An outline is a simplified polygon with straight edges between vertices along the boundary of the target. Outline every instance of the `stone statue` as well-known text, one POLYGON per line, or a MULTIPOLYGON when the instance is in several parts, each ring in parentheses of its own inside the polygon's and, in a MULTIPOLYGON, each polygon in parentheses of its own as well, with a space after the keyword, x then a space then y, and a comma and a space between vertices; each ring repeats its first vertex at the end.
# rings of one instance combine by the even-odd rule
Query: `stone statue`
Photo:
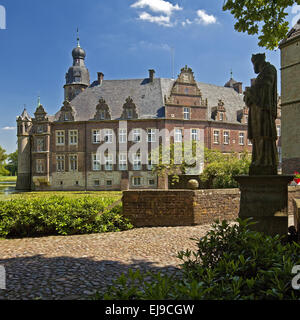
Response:
POLYGON ((255 73, 259 75, 258 76, 253 83, 251 87, 246 89, 244 100, 249 109, 248 126, 248 139, 253 143, 252 160, 250 168, 249 175, 277 175, 278 160, 278 156, 276 144, 277 136, 275 121, 277 117, 277 71, 275 67, 268 62, 265 61, 265 54, 252 55, 252 61, 255 73))

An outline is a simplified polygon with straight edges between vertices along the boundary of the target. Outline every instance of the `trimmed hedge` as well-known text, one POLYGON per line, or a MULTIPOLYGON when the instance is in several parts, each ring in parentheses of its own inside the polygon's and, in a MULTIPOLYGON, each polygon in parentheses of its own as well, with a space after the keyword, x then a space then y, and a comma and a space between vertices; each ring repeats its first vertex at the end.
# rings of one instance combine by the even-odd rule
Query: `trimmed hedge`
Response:
POLYGON ((68 235, 120 231, 132 228, 130 222, 121 215, 122 209, 120 204, 109 210, 104 209, 113 203, 115 199, 84 197, 85 198, 72 199, 56 196, 48 198, 26 199, 16 199, 8 201, 0 201, 0 237, 6 238, 17 237, 47 236, 50 235, 68 235))
POLYGON ((238 219, 238 224, 230 225, 225 221, 213 225, 212 230, 204 237, 197 240, 198 248, 197 252, 183 251, 178 254, 178 258, 182 261, 181 269, 182 275, 162 275, 158 273, 148 273, 144 275, 139 272, 130 271, 128 275, 123 275, 115 281, 113 285, 108 287, 105 294, 98 292, 92 299, 119 300, 139 299, 153 300, 245 300, 300 300, 300 291, 292 288, 292 279, 296 276, 292 272, 293 267, 300 264, 300 245, 296 243, 284 243, 279 236, 273 237, 249 230, 250 220, 243 221, 238 219))

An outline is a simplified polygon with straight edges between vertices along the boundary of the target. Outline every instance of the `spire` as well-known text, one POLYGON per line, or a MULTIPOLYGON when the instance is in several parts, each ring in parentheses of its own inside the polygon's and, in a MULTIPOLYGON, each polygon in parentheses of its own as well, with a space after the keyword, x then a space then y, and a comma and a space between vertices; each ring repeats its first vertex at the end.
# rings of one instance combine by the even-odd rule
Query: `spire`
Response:
POLYGON ((233 79, 233 75, 232 68, 230 72, 231 78, 232 79, 233 79))
POLYGON ((38 100, 37 107, 39 107, 41 105, 40 100, 40 96, 38 96, 38 100))
POLYGON ((80 48, 80 41, 79 34, 79 30, 77 27, 77 47, 80 48))

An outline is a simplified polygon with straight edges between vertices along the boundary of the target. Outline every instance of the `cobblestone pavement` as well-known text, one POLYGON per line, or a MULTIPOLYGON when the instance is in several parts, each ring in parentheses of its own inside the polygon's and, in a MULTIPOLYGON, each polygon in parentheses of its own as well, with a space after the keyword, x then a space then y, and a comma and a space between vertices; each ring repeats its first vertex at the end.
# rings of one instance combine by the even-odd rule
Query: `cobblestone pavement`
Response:
POLYGON ((204 226, 179 227, 140 228, 118 233, 113 233, 71 236, 64 237, 60 236, 54 237, 0 240, 0 265, 4 265, 6 272, 6 290, 0 290, 0 299, 20 299, 24 300, 41 299, 45 300, 60 299, 84 299, 95 292, 104 288, 123 272, 127 272, 129 268, 133 269, 161 271, 163 273, 177 271, 180 261, 176 256, 178 251, 188 249, 196 249, 196 242, 189 238, 201 238, 210 229, 210 225, 202 225, 204 226))

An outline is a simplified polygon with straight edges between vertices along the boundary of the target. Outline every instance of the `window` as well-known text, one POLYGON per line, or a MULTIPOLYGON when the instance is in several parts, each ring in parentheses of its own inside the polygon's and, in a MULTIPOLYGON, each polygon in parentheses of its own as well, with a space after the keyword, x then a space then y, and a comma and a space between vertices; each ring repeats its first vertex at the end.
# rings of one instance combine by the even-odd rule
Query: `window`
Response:
POLYGON ((184 110, 184 120, 189 120, 190 118, 190 108, 185 107, 184 110))
POLYGON ((107 187, 111 187, 112 185, 112 180, 106 180, 106 185, 107 187))
POLYGON ((127 141, 127 129, 119 129, 119 143, 126 143, 127 141))
POLYGON ((224 120, 224 113, 223 112, 219 112, 219 120, 222 121, 224 120))
POLYGON ((182 142, 182 129, 175 129, 174 143, 175 142, 182 142))
POLYGON ((100 113, 100 120, 105 120, 105 111, 102 110, 100 113))
POLYGON ((111 129, 105 129, 104 134, 104 141, 107 143, 112 143, 113 139, 113 130, 111 129))
POLYGON ((149 179, 148 182, 149 187, 150 186, 154 186, 155 184, 155 180, 153 179, 149 179))
POLYGON ((127 117, 128 119, 132 119, 133 115, 133 113, 132 109, 128 109, 127 112, 127 117))
POLYGON ((148 166, 147 167, 149 171, 152 171, 153 167, 153 165, 151 159, 149 159, 148 162, 148 166))
POLYGON ((100 186, 100 180, 94 180, 94 186, 97 186, 95 187, 100 186))
POLYGON ((36 151, 39 152, 45 151, 44 139, 42 138, 38 138, 36 141, 36 151))
POLYGON ((189 93, 189 89, 187 88, 184 89, 185 94, 188 94, 189 93))
POLYGON ((141 158, 139 153, 137 153, 133 155, 133 170, 141 170, 141 158))
POLYGON ((133 185, 136 186, 141 186, 142 184, 142 178, 140 177, 133 177, 133 185))
POLYGON ((228 131, 224 131, 223 136, 223 140, 224 144, 229 144, 229 132, 228 131))
POLYGON ((65 143, 65 131, 59 130, 57 130, 56 133, 56 144, 57 146, 62 145, 66 144, 65 143))
POLYGON ((277 147, 278 149, 278 160, 281 165, 282 162, 282 151, 281 147, 277 147))
POLYGON ((43 131, 43 126, 42 125, 38 125, 37 128, 37 133, 42 133, 43 131))
POLYGON ((69 158, 69 171, 77 171, 78 169, 78 159, 77 155, 70 155, 69 158))
POLYGON ((105 170, 110 171, 112 171, 113 167, 113 155, 111 154, 106 154, 105 157, 105 170))
POLYGON ((125 153, 123 154, 119 154, 119 170, 127 170, 127 154, 125 153))
POLYGON ((95 130, 93 130, 92 133, 92 142, 96 144, 96 143, 100 143, 101 141, 101 130, 97 129, 95 130))
POLYGON ((196 129, 191 129, 191 140, 194 141, 198 141, 198 130, 196 129))
POLYGON ((244 145, 244 133, 239 133, 239 143, 240 145, 244 145))
POLYGON ((69 145, 77 145, 78 143, 78 130, 69 130, 69 145))
POLYGON ((276 126, 277 132, 277 136, 280 137, 281 135, 281 126, 279 125, 276 126))
POLYGON ((36 172, 39 173, 44 173, 44 160, 42 159, 37 159, 36 162, 36 172))
POLYGON ((155 136, 155 131, 157 130, 153 129, 147 129, 147 136, 148 142, 154 142, 156 141, 155 136))
POLYGON ((101 170, 100 155, 101 154, 96 153, 98 154, 92 154, 92 170, 95 171, 99 171, 101 170))
POLYGON ((56 156, 56 168, 57 172, 64 172, 65 170, 65 156, 63 155, 60 155, 56 156))
POLYGON ((219 144, 219 131, 218 130, 214 130, 213 133, 213 140, 214 144, 219 144))
POLYGON ((248 140, 248 145, 251 146, 252 144, 251 140, 249 138, 248 140))
POLYGON ((133 141, 135 142, 139 142, 141 139, 141 134, 140 129, 134 129, 133 132, 133 141))
POLYGON ((247 124, 248 124, 248 115, 243 116, 245 117, 244 123, 247 124))

